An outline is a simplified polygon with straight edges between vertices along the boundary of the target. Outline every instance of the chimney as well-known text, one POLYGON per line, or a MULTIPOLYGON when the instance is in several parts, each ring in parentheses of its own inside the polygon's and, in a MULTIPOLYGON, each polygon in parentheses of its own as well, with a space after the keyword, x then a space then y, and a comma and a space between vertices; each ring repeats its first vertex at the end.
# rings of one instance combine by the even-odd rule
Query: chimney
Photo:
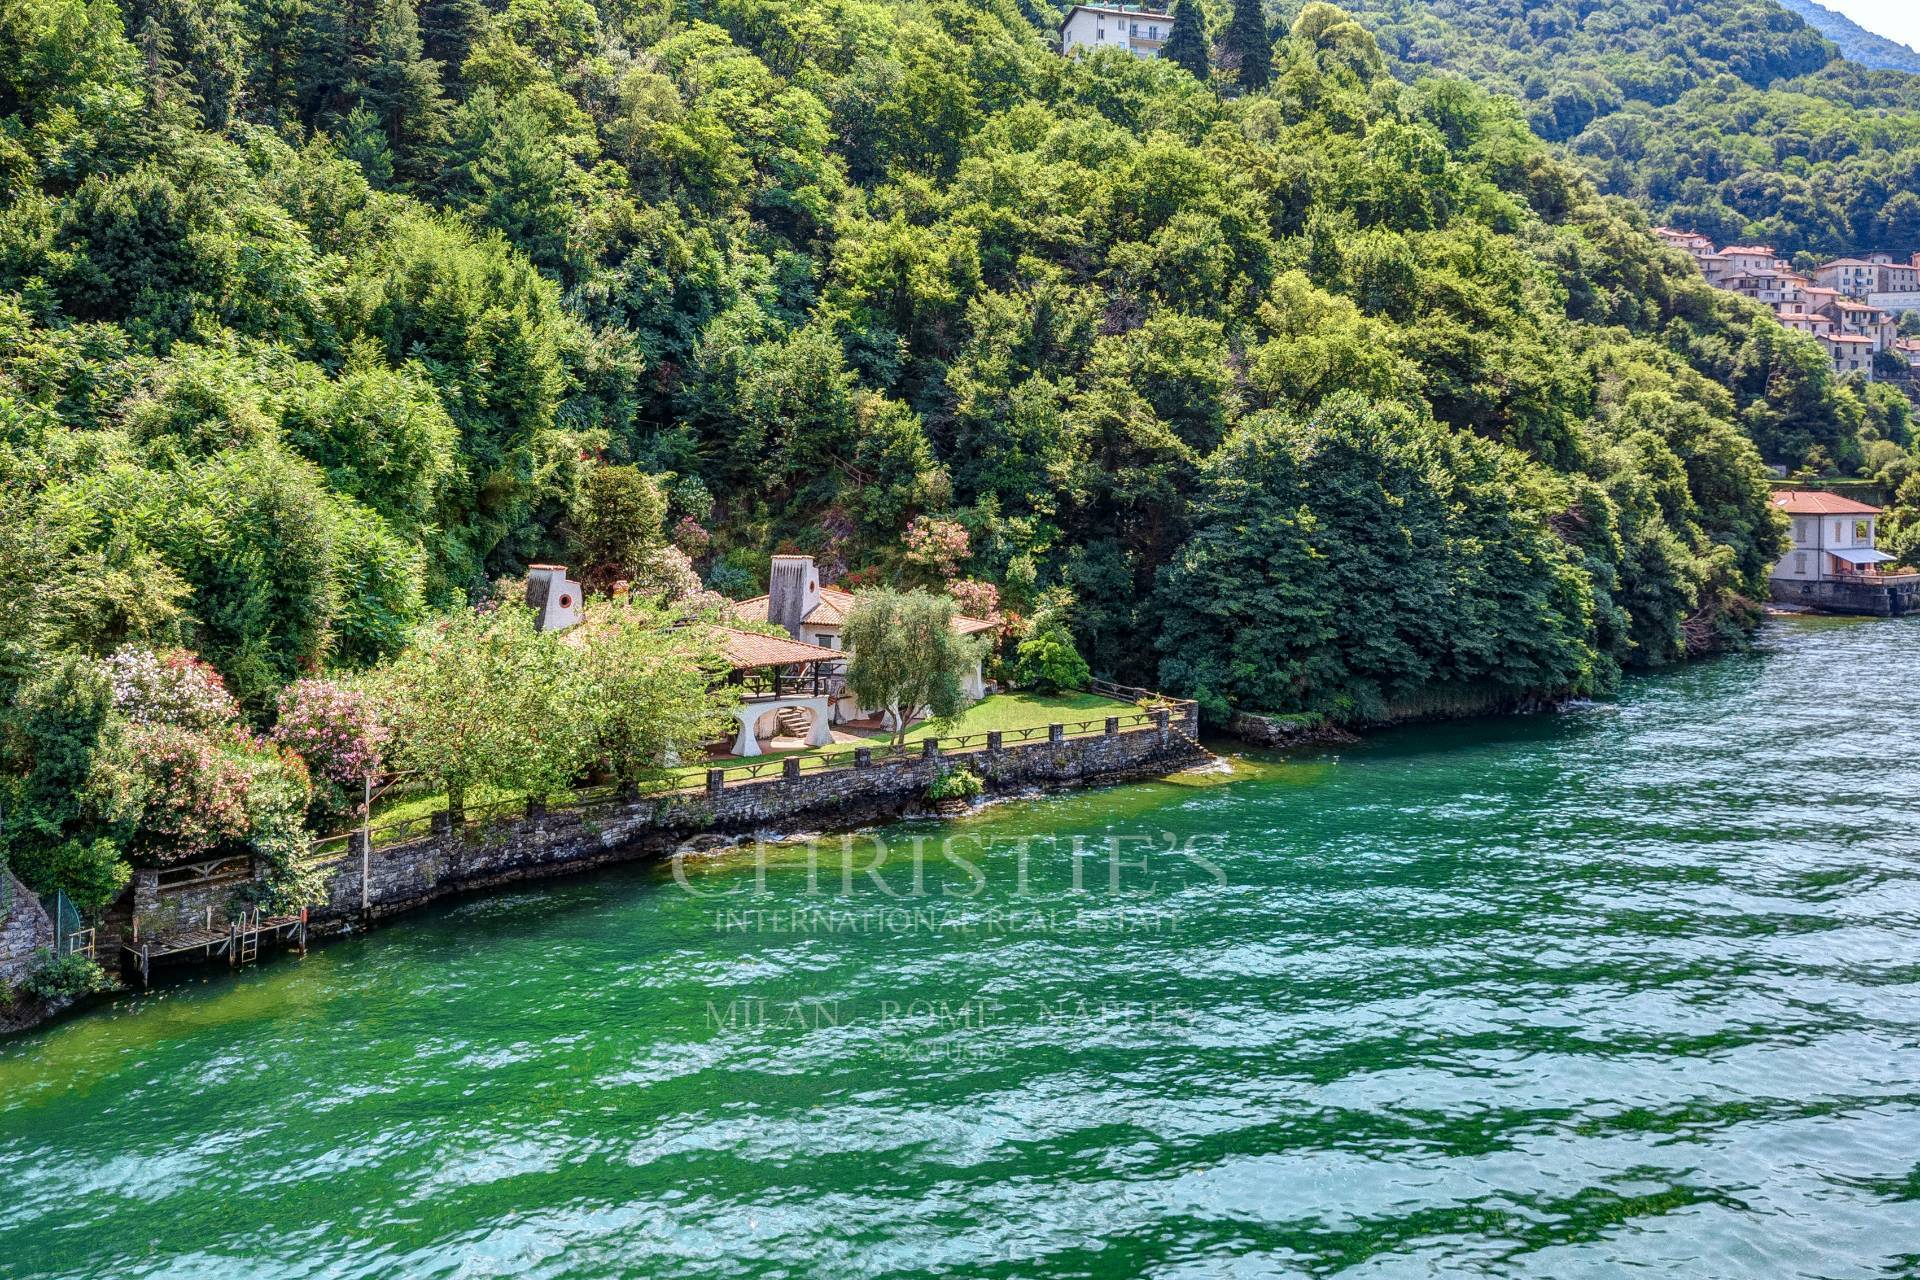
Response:
POLYGON ((565 630, 581 621, 582 586, 568 577, 564 566, 550 565, 529 565, 527 580, 526 604, 535 611, 535 628, 541 632, 565 630))
POLYGON ((767 616, 769 621, 785 628, 795 639, 800 639, 800 625, 819 603, 819 580, 812 556, 774 555, 771 562, 767 616))

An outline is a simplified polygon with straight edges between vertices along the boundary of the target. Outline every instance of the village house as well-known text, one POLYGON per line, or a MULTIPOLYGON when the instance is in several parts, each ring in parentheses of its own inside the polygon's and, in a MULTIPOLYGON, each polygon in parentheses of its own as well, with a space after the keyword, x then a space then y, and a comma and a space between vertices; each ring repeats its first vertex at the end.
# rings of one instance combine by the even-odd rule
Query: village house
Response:
POLYGON ((1747 272, 1727 277, 1721 282, 1721 287, 1772 307, 1778 311, 1784 308, 1799 309, 1806 301, 1807 280, 1802 276, 1769 270, 1760 272, 1747 272))
POLYGON ((1776 601, 1799 604, 1829 612, 1894 615, 1912 612, 1920 589, 1920 574, 1887 572, 1883 567, 1896 558, 1877 548, 1877 524, 1881 508, 1823 491, 1789 490, 1773 494, 1773 505, 1789 517, 1791 547, 1770 572, 1770 592, 1776 601))
POLYGON ((1840 258, 1821 265, 1814 270, 1815 281, 1822 286, 1835 289, 1854 299, 1866 301, 1874 294, 1891 293, 1910 293, 1920 289, 1920 269, 1912 260, 1900 261, 1893 254, 1875 253, 1862 258, 1840 258))
POLYGON ((1873 370, 1873 341, 1863 336, 1840 333, 1824 335, 1819 339, 1828 350, 1830 362, 1835 372, 1839 374, 1861 373, 1871 381, 1873 370))
POLYGON ((1889 349, 1898 336, 1897 324, 1891 316, 1874 306, 1847 299, 1821 300, 1810 308, 1834 319, 1837 333, 1852 335, 1868 339, 1873 353, 1889 349))
POLYGON ((1842 258, 1823 264, 1815 270, 1816 283, 1880 310, 1897 314, 1920 308, 1920 253, 1903 259, 1892 253, 1876 252, 1859 257, 1842 258))
POLYGON ((1790 490, 1773 494, 1773 505, 1789 516, 1792 547, 1776 565, 1770 576, 1776 580, 1818 582, 1836 578, 1853 579, 1894 557, 1876 548, 1877 521, 1882 509, 1838 495, 1820 491, 1790 490))
POLYGON ((1834 322, 1829 316, 1819 313, 1802 310, 1787 309, 1776 312, 1776 317, 1783 326, 1818 337, 1829 336, 1834 330, 1834 322))
POLYGON ((1745 296, 1771 308, 1782 326, 1810 335, 1822 344, 1834 373, 1874 378, 1874 355, 1891 348, 1897 337, 1896 320, 1880 299, 1905 299, 1905 294, 1869 292, 1895 288, 1912 290, 1912 305, 1920 308, 1920 267, 1880 252, 1861 258, 1839 259, 1822 265, 1811 279, 1792 270, 1769 246, 1735 246, 1716 251, 1707 236, 1661 226, 1653 231, 1663 242, 1692 256, 1710 285, 1745 296))
POLYGON ((1072 53, 1076 50, 1106 47, 1125 49, 1140 58, 1156 58, 1172 28, 1172 14, 1153 11, 1140 6, 1110 5, 1075 5, 1060 24, 1061 48, 1063 53, 1072 53))
POLYGON ((1699 233, 1664 227, 1653 227, 1653 234, 1669 245, 1689 253, 1697 259, 1717 253, 1711 238, 1699 233))
POLYGON ((1814 270, 1813 277, 1818 286, 1834 290, 1848 297, 1864 299, 1868 293, 1878 291, 1881 268, 1876 264, 1857 258, 1841 258, 1822 264, 1814 270))

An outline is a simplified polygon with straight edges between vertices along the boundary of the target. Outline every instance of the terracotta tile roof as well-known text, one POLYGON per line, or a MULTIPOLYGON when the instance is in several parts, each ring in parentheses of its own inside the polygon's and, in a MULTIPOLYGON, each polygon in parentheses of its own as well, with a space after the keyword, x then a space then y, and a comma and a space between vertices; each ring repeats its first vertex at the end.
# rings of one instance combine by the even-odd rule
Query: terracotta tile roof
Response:
MULTIPOLYGON (((852 593, 833 587, 822 587, 815 607, 801 621, 818 626, 842 626, 853 603, 852 593)), ((735 612, 743 619, 762 622, 767 621, 768 596, 763 595, 738 602, 735 612)))
POLYGON ((784 636, 770 636, 755 632, 724 626, 716 628, 733 670, 745 670, 778 665, 792 665, 839 659, 843 656, 839 651, 790 639, 784 636))
POLYGON ((1762 246, 1730 246, 1721 251, 1725 255, 1762 255, 1770 257, 1775 256, 1772 247, 1762 246))
MULTIPOLYGON (((835 587, 821 587, 818 604, 801 620, 809 626, 843 626, 855 600, 854 594, 835 587)), ((745 621, 767 622, 768 596, 763 595, 738 602, 735 606, 736 614, 745 621)), ((999 622, 955 614, 952 628, 965 636, 999 627, 999 622)))
POLYGON ((1829 261, 1820 265, 1819 270, 1836 267, 1870 267, 1879 265, 1862 260, 1850 258, 1844 258, 1829 261))
POLYGON ((1793 490, 1775 493, 1772 498, 1774 506, 1789 514, 1811 515, 1879 514, 1882 509, 1834 494, 1820 491, 1793 490))

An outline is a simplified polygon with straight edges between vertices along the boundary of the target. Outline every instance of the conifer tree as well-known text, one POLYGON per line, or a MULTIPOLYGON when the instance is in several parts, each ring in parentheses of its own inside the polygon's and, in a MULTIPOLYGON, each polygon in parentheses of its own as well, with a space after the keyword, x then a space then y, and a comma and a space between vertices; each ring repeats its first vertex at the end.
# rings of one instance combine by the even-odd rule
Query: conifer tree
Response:
POLYGON ((425 57, 440 64, 443 79, 451 91, 460 83, 459 73, 473 42, 484 29, 489 16, 482 0, 421 0, 417 10, 419 27, 425 57))
POLYGON ((1195 0, 1179 0, 1174 13, 1174 20, 1169 37, 1162 51, 1162 56, 1204 82, 1209 76, 1209 51, 1202 17, 1195 0))
POLYGON ((1238 84, 1244 91, 1264 88, 1271 80, 1272 43, 1261 0, 1234 0, 1232 17, 1223 42, 1229 57, 1238 68, 1238 84))
POLYGON ((442 94, 440 65, 423 56, 421 32, 412 0, 388 0, 373 32, 373 45, 359 102, 379 119, 394 157, 397 176, 416 182, 426 177, 431 151, 446 141, 446 104, 442 94))

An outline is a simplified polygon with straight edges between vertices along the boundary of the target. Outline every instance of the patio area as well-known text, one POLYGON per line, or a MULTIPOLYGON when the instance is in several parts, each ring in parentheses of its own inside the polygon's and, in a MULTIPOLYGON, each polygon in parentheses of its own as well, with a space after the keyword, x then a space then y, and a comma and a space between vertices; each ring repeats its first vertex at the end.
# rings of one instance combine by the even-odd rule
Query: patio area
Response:
MULTIPOLYGON (((971 704, 959 717, 942 725, 925 719, 910 725, 904 737, 909 744, 931 736, 952 737, 1042 727, 1055 722, 1076 721, 1133 711, 1134 704, 1098 694, 1079 692, 1048 695, 1026 692, 994 693, 971 704)), ((758 739, 758 758, 836 751, 852 746, 886 744, 892 739, 878 716, 830 725, 832 742, 811 746, 802 735, 785 733, 758 739)), ((750 758, 730 751, 712 752, 694 768, 733 763, 750 758)))

